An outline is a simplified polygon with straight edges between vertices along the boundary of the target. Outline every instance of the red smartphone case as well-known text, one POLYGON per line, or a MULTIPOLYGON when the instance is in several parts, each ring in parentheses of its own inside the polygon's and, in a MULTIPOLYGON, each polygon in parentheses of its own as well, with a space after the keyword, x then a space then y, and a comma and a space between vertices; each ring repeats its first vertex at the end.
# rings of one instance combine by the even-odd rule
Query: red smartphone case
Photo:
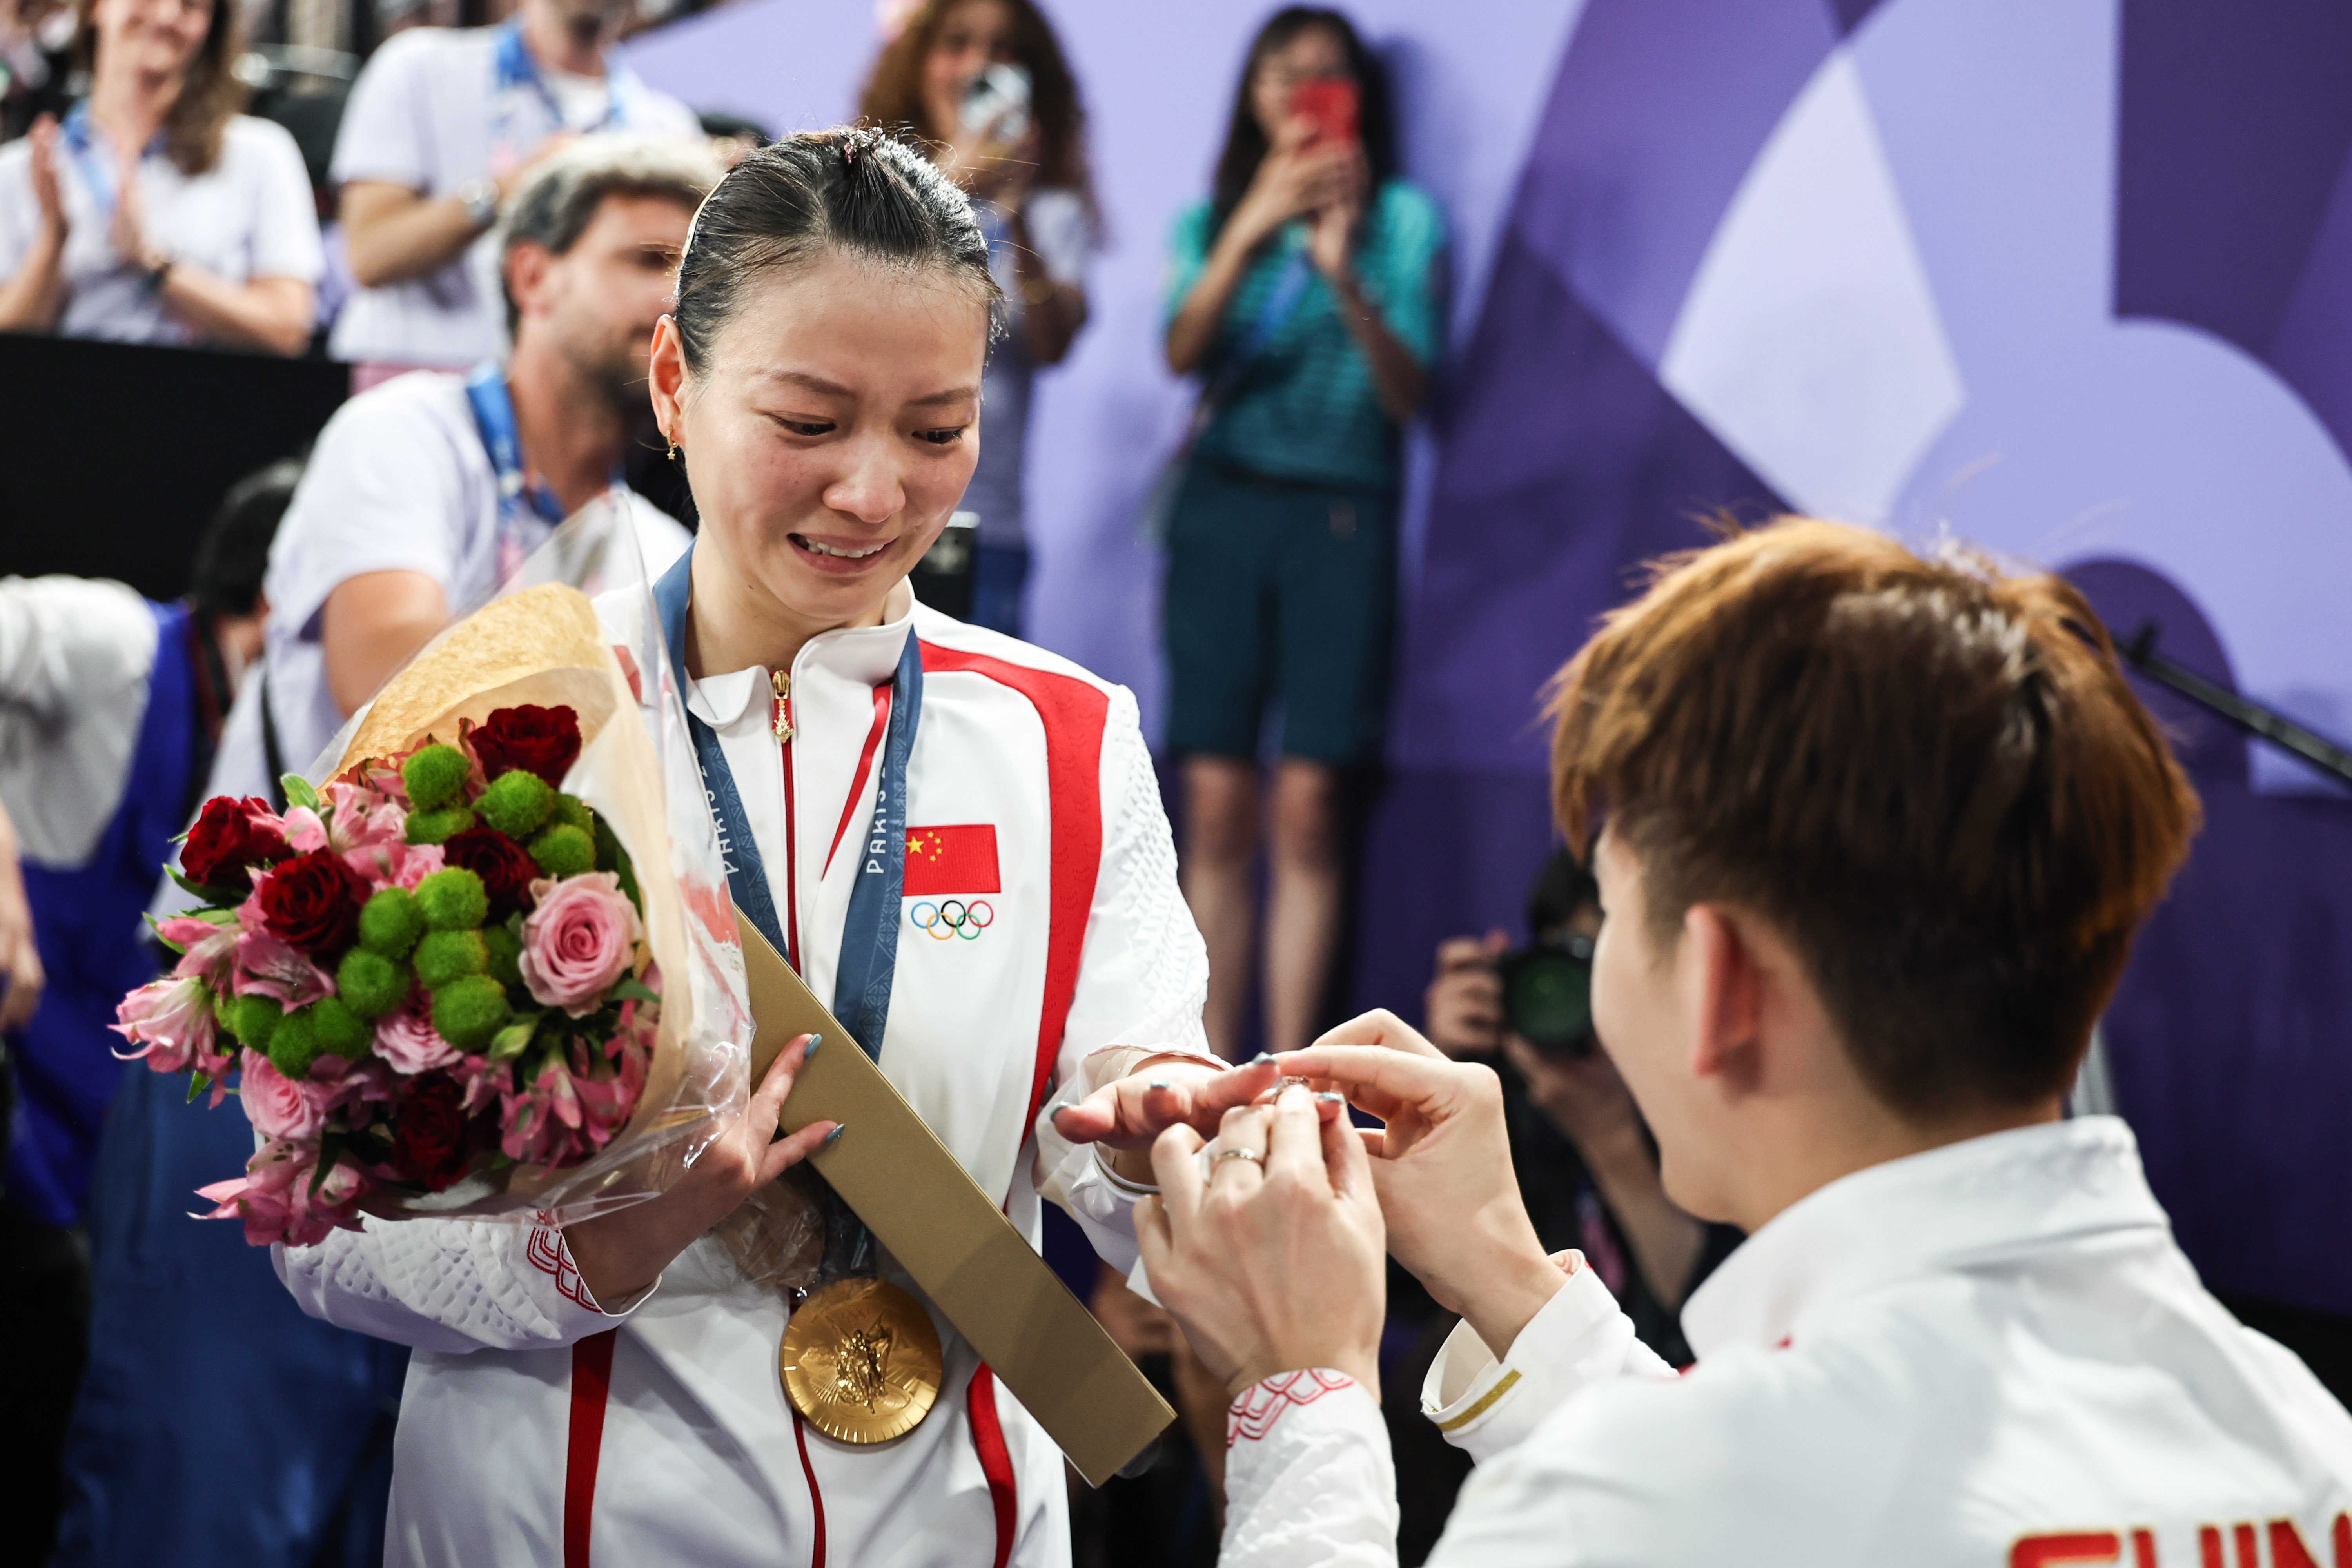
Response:
POLYGON ((1326 79, 1301 83, 1293 92, 1290 101, 1291 115, 1307 117, 1316 127, 1315 139, 1350 142, 1359 139, 1360 89, 1354 81, 1326 79))

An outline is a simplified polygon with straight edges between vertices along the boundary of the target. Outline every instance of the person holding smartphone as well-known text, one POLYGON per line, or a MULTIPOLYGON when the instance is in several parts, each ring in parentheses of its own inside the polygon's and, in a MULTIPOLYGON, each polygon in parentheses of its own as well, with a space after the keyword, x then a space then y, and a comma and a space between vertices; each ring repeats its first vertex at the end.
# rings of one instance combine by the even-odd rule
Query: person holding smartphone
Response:
POLYGON ((1270 899, 1264 990, 1266 1048, 1297 1049, 1311 1037, 1336 947, 1342 890, 1338 805, 1346 771, 1379 760, 1383 742, 1392 626, 1401 426, 1423 406, 1443 331, 1436 264, 1445 230, 1435 202, 1400 176, 1384 73, 1345 16, 1298 5, 1274 14, 1250 46, 1211 196, 1181 214, 1173 235, 1165 344, 1170 368, 1205 384, 1168 520, 1169 564, 1164 618, 1171 678, 1170 748, 1184 755, 1184 889, 1211 950, 1210 1039, 1221 1052, 1237 1050, 1254 963, 1254 865, 1260 839, 1260 730, 1269 700, 1282 707, 1280 760, 1273 775, 1270 899))
POLYGON ((1034 0, 925 0, 878 56, 860 101, 862 121, 911 131, 931 147, 936 163, 970 194, 990 245, 992 270, 1005 299, 1007 334, 992 351, 983 386, 985 439, 962 509, 979 517, 971 620, 1013 637, 1023 635, 1022 608, 1029 565, 1023 479, 1031 386, 1035 371, 1063 360, 1088 316, 1084 274, 1098 244, 1099 216, 1088 170, 1084 109, 1058 39, 1034 0))

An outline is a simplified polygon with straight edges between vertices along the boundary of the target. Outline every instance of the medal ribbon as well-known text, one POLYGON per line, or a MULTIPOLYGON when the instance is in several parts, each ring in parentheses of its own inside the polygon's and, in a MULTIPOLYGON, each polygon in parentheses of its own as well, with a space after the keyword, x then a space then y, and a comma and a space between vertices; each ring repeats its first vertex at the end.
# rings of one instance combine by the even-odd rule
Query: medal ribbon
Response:
MULTIPOLYGON (((833 1011, 868 1055, 878 1062, 894 980, 905 865, 907 773, 919 716, 922 679, 919 645, 910 629, 898 659, 872 821, 862 847, 863 862, 851 893, 837 963, 833 1011)), ((789 951, 740 795, 714 730, 689 711, 688 723, 734 900, 779 951, 789 951)), ((693 554, 691 545, 653 589, 655 601, 681 696, 688 688, 683 654, 693 554)))

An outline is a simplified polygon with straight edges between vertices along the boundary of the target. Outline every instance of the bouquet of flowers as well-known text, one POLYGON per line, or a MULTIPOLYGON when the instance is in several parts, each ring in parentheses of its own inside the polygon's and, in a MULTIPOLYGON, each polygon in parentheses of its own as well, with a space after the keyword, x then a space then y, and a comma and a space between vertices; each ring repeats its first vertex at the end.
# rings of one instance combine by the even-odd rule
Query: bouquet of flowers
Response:
POLYGON ((237 1094, 260 1143, 244 1175, 199 1189, 256 1244, 310 1245, 374 1215, 543 1213, 587 1199, 573 1214, 658 1191, 691 1140, 744 1096, 739 949, 704 816, 667 810, 658 752, 676 690, 638 674, 660 651, 609 643, 585 597, 548 585, 495 601, 430 646, 348 731, 341 765, 319 785, 289 774, 282 815, 260 798, 212 798, 184 841, 175 879, 197 906, 155 925, 178 961, 170 973, 125 997, 115 1026, 151 1070, 192 1074, 191 1096, 237 1094), (630 842, 670 862, 665 876, 640 882, 630 842))

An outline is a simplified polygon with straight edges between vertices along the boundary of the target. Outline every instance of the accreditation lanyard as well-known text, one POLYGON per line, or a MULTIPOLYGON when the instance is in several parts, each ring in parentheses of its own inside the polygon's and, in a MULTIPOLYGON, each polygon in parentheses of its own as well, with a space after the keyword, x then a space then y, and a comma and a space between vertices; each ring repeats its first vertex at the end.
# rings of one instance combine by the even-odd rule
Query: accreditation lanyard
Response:
MULTIPOLYGON (((872 821, 865 839, 862 863, 851 893, 837 963, 833 1012, 869 1057, 878 1061, 892 994, 905 866, 908 766, 920 713, 922 678, 919 640, 909 629, 893 678, 891 703, 872 821)), ((688 711, 688 725, 734 901, 782 953, 790 951, 743 805, 715 730, 688 711)), ((654 587, 654 598, 680 696, 688 689, 683 658, 693 551, 691 545, 654 587)))
MULTIPOLYGON (((59 137, 100 214, 110 220, 117 203, 117 188, 114 169, 98 147, 95 130, 86 99, 74 104, 59 127, 59 137)), ((144 153, 151 153, 163 150, 166 143, 163 131, 158 130, 144 153)))
MULTIPOLYGON (((512 146, 511 121, 515 104, 525 93, 536 97, 550 121, 548 135, 567 130, 561 104, 545 81, 523 38, 519 16, 500 26, 496 52, 496 94, 499 106, 493 144, 509 158, 520 157, 523 150, 512 146)), ((625 100, 634 89, 634 77, 619 60, 608 58, 606 69, 607 100, 604 113, 594 124, 580 129, 584 132, 627 129, 631 120, 625 100)))
MULTIPOLYGON (((486 361, 472 372, 465 386, 479 436, 495 472, 498 498, 497 572, 500 584, 509 581, 529 553, 523 535, 525 511, 551 528, 562 524, 567 516, 560 500, 543 484, 531 484, 523 465, 517 420, 502 366, 496 361, 486 361)), ((616 468, 612 483, 623 483, 621 470, 616 468)))

